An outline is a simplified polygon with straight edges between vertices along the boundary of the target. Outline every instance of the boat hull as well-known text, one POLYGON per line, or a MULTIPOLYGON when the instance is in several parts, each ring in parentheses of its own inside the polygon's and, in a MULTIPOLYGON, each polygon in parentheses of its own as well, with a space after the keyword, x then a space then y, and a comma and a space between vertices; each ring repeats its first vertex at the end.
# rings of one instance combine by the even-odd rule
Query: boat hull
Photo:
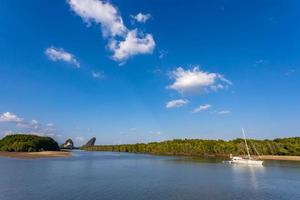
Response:
POLYGON ((231 164, 238 164, 253 165, 263 165, 263 161, 259 160, 233 160, 228 162, 231 164))

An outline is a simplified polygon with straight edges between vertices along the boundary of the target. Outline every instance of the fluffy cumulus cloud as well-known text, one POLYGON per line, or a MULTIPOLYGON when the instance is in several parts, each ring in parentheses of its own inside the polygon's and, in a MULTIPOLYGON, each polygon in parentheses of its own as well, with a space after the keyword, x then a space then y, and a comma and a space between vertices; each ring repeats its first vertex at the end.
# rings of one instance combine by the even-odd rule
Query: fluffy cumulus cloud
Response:
POLYGON ((54 136, 58 137, 53 126, 53 124, 47 124, 45 125, 41 123, 34 119, 32 120, 26 120, 17 116, 17 115, 10 112, 5 112, 0 115, 0 122, 13 124, 15 130, 12 130, 6 131, 4 135, 15 134, 19 134, 21 133, 26 134, 30 134, 46 136, 54 136))
POLYGON ((129 58, 135 55, 152 53, 154 49, 155 45, 155 44, 154 40, 151 34, 141 35, 139 35, 138 31, 139 30, 135 29, 133 30, 128 32, 127 36, 126 36, 125 40, 119 42, 116 40, 112 40, 109 46, 112 51, 114 52, 113 56, 112 56, 114 60, 121 62, 123 62, 129 58))
POLYGON ((19 123, 23 122, 23 119, 14 114, 10 112, 4 112, 6 113, 2 113, 0 116, 0 122, 8 122, 19 123))
POLYGON ((118 62, 123 63, 129 58, 136 55, 141 54, 151 54, 155 47, 155 43, 152 34, 145 34, 141 31, 137 29, 130 30, 124 25, 123 20, 121 16, 116 7, 109 2, 105 1, 97 0, 67 0, 72 10, 84 20, 87 24, 95 23, 100 25, 101 27, 104 38, 106 38, 108 42, 108 49, 113 52, 112 59, 118 62))
POLYGON ((80 68, 80 64, 77 60, 74 55, 70 53, 65 51, 65 50, 61 48, 50 47, 45 50, 45 54, 49 57, 50 60, 55 61, 63 61, 69 63, 73 65, 77 68, 80 68))
POLYGON ((209 104, 203 104, 205 105, 201 105, 194 109, 193 112, 194 113, 196 113, 204 111, 210 109, 212 106, 209 104))
POLYGON ((134 16, 135 15, 131 15, 131 18, 138 22, 143 23, 144 23, 150 19, 151 18, 151 14, 147 14, 139 13, 138 14, 134 16))
POLYGON ((113 5, 108 2, 104 2, 99 0, 68 0, 68 2, 72 10, 78 15, 87 23, 96 22, 94 23, 100 24, 102 28, 102 32, 105 37, 112 36, 122 35, 126 33, 127 29, 124 25, 121 17, 118 11, 113 5))
POLYGON ((176 108, 181 107, 187 104, 188 102, 189 104, 189 101, 185 99, 175 99, 177 100, 172 100, 168 102, 167 101, 166 108, 176 108))
POLYGON ((181 67, 178 67, 178 68, 171 72, 169 77, 175 81, 167 88, 172 89, 177 91, 181 93, 203 93, 207 92, 211 90, 215 91, 228 87, 232 83, 224 77, 224 76, 218 73, 211 73, 200 70, 199 67, 194 67, 194 68, 190 70, 190 69, 185 70, 181 67))

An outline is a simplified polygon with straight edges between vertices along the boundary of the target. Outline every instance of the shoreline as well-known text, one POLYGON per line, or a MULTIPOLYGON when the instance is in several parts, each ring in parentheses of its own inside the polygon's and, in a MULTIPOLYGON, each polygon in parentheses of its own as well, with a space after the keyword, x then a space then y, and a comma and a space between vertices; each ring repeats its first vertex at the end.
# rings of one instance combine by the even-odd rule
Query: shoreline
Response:
POLYGON ((67 151, 51 151, 33 152, 1 152, 0 150, 0 157, 17 158, 26 159, 30 159, 47 158, 60 158, 67 157, 71 156, 71 152, 67 151))
MULTIPOLYGON (((270 155, 264 155, 260 156, 260 159, 263 160, 271 160, 286 161, 300 161, 300 156, 286 156, 270 155)), ((255 158, 257 158, 256 156, 255 158)))
MULTIPOLYGON (((265 160, 265 161, 269 160, 280 161, 300 161, 300 156, 292 156, 274 155, 263 155, 259 156, 251 156, 252 158, 260 160, 265 160)), ((208 155, 202 156, 184 155, 176 155, 168 154, 164 154, 162 155, 169 156, 182 156, 195 157, 212 158, 224 158, 229 159, 229 156, 225 155, 208 155)), ((244 157, 244 155, 239 155, 239 157, 244 157)), ((159 155, 157 154, 150 154, 153 155, 159 155)))
MULTIPOLYGON (((49 158, 63 158, 70 157, 72 152, 65 150, 61 151, 52 151, 32 152, 1 152, 0 150, 0 157, 16 158, 27 159, 49 158)), ((288 161, 300 161, 300 156, 289 156, 269 155, 261 155, 260 157, 256 156, 253 156, 253 158, 263 160, 269 160, 288 161)), ((197 157, 201 157, 206 158, 204 157, 210 158, 214 157, 215 158, 226 158, 229 156, 221 155, 208 155, 202 156, 183 154, 176 154, 178 155, 170 154, 153 154, 145 153, 150 155, 167 156, 178 156, 197 157)))
MULTIPOLYGON (((228 154, 214 154, 198 155, 186 153, 175 154, 171 153, 162 153, 158 154, 154 153, 136 152, 128 152, 110 151, 99 151, 85 150, 83 151, 92 152, 108 152, 121 153, 140 154, 150 155, 159 156, 166 156, 185 157, 206 158, 211 158, 226 159, 230 159, 228 154)), ((262 160, 268 160, 287 161, 300 161, 300 156, 294 156, 276 155, 261 155, 260 157, 256 156, 251 156, 252 158, 262 160)), ((244 155, 236 155, 234 156, 245 157, 245 155, 244 155)))

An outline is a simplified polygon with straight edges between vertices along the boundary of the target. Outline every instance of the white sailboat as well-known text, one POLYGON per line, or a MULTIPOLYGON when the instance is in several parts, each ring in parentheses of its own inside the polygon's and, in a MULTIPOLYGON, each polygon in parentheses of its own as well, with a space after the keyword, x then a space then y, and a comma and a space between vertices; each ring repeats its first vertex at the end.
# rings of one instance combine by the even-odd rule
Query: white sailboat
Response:
POLYGON ((228 161, 228 163, 233 164, 238 164, 255 165, 262 165, 263 163, 263 161, 262 160, 258 160, 251 157, 250 154, 249 149, 246 138, 245 133, 243 128, 242 127, 242 131, 245 143, 247 153, 247 157, 245 158, 236 156, 232 157, 230 161, 228 161))

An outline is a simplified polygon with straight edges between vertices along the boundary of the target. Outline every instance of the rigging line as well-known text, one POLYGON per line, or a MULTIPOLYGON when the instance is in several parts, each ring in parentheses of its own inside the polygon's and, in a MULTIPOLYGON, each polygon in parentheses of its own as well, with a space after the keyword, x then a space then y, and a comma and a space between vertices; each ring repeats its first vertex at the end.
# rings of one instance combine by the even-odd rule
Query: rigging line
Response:
POLYGON ((245 143, 248 156, 249 159, 251 159, 250 152, 249 154, 249 149, 246 138, 243 127, 242 130, 242 131, 244 138, 245 143))
POLYGON ((254 144, 252 143, 250 144, 254 147, 253 148, 257 154, 260 159, 260 154, 258 152, 254 144))

